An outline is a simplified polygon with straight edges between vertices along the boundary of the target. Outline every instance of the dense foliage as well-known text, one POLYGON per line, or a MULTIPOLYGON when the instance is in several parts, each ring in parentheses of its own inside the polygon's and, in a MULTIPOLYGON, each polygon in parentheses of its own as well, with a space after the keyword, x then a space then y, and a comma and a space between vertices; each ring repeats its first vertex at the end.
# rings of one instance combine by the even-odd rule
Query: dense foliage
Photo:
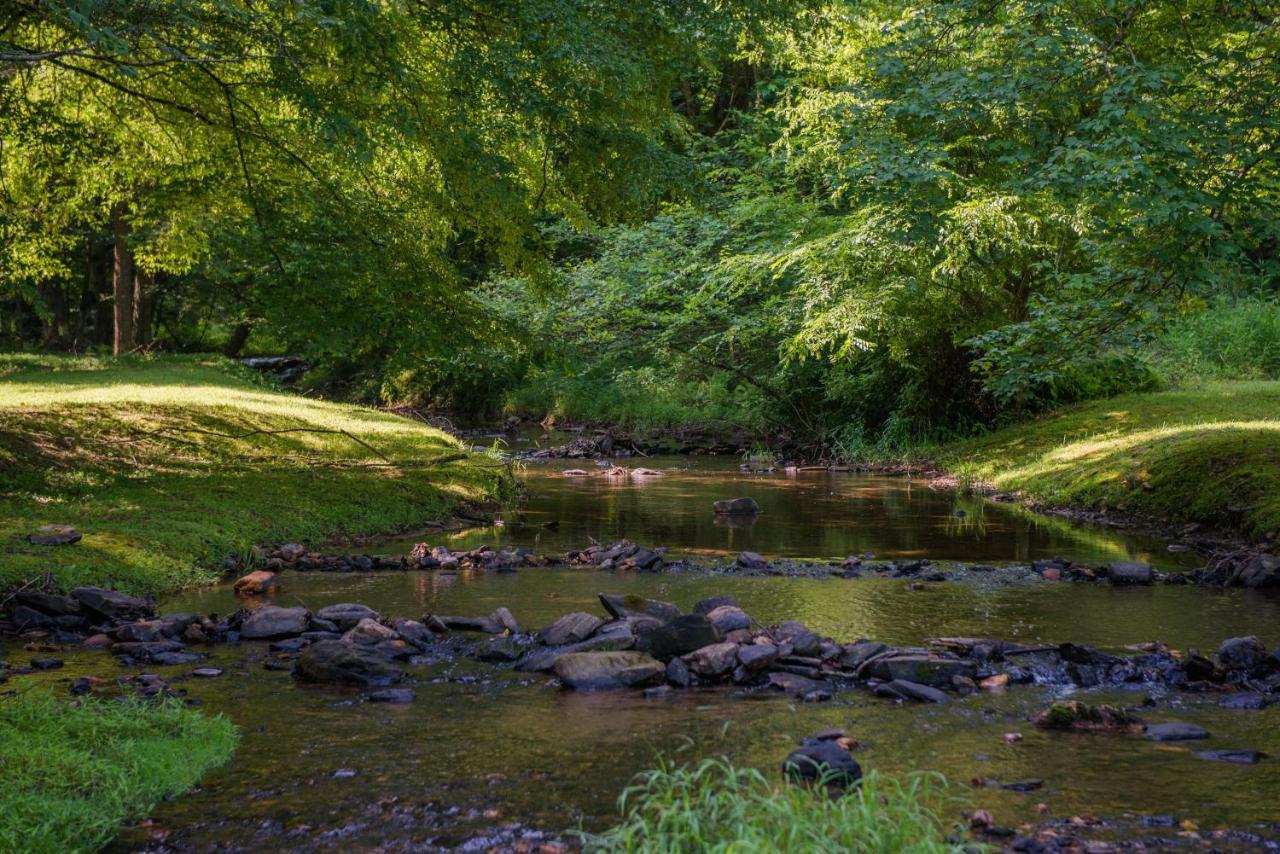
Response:
MULTIPOLYGON (((1051 403, 1105 395, 1190 376, 1160 336, 1209 307, 1237 302, 1264 311, 1280 283, 1280 5, 1121 0, 815 3, 760 0, 733 4, 514 0, 466 5, 305 2, 277 8, 226 0, 20 4, 0 23, 3 280, 8 338, 80 347, 103 339, 101 311, 129 299, 105 267, 133 251, 139 272, 132 316, 170 348, 249 347, 301 351, 320 361, 317 382, 358 382, 356 393, 490 415, 500 410, 637 424, 737 426, 851 454, 980 429, 1051 403)), ((1252 376, 1275 371, 1273 361, 1249 365, 1252 376)))

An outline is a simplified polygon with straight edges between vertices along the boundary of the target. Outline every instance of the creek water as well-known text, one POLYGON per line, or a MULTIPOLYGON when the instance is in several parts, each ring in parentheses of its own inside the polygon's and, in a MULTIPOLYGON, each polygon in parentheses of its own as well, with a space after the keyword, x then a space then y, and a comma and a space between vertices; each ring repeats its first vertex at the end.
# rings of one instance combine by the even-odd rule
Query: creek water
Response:
MULTIPOLYGON (((1158 816, 1277 835, 1280 757, 1244 767, 1200 759, 1197 749, 1250 748, 1280 756, 1280 708, 1229 712, 1212 697, 1155 690, 1084 692, 1091 702, 1144 703, 1147 721, 1185 720, 1210 730, 1209 741, 1161 745, 1138 735, 1078 735, 1038 731, 1028 721, 1062 690, 1023 685, 938 706, 898 706, 858 689, 838 692, 831 703, 803 703, 776 693, 745 697, 732 688, 696 689, 647 700, 638 692, 575 694, 548 685, 547 678, 457 658, 408 668, 417 701, 406 706, 362 703, 362 691, 295 684, 288 672, 265 669, 266 645, 248 644, 215 647, 207 663, 227 669, 219 679, 191 679, 188 667, 158 670, 210 712, 230 715, 243 732, 239 751, 227 766, 208 775, 197 790, 152 811, 152 824, 127 831, 115 845, 123 850, 144 846, 160 829, 176 844, 205 849, 345 850, 432 844, 486 850, 496 828, 512 822, 557 832, 573 828, 602 829, 616 820, 616 798, 634 774, 667 757, 681 762, 722 755, 773 774, 800 737, 831 726, 845 727, 861 744, 855 755, 863 766, 896 775, 936 770, 952 781, 957 819, 962 806, 987 808, 1006 827, 1037 820, 1039 803, 1053 816, 1094 815, 1117 822, 1097 835, 1141 836, 1144 822, 1124 816, 1158 816), (968 786, 974 777, 1045 780, 1041 790, 1024 793, 968 786), (1022 742, 1005 743, 1008 732, 1022 732, 1022 742)), ((730 462, 680 459, 644 461, 664 475, 650 478, 564 477, 562 462, 528 467, 528 500, 499 527, 424 536, 433 545, 519 544, 550 552, 622 538, 704 556, 750 549, 768 556, 827 559, 873 551, 879 559, 922 558, 1000 563, 1057 555, 1088 563, 1136 557, 1173 570, 1195 563, 1158 543, 1079 523, 938 492, 910 479, 842 473, 743 474, 730 462), (753 525, 718 526, 709 501, 741 495, 755 497, 763 511, 753 525)), ((634 592, 688 607, 706 595, 731 594, 762 623, 796 619, 841 641, 865 637, 902 644, 945 635, 987 636, 1022 641, 1080 641, 1118 652, 1127 644, 1154 640, 1211 651, 1226 637, 1250 634, 1280 644, 1280 597, 1172 586, 1122 589, 1103 585, 944 583, 913 591, 903 580, 758 577, 695 573, 641 574, 530 567, 514 573, 283 574, 277 604, 362 602, 387 615, 482 614, 507 605, 523 627, 537 628, 572 610, 599 612, 598 592, 634 592)), ((226 613, 237 606, 226 586, 175 596, 163 610, 226 613)), ((63 670, 28 678, 65 681, 81 674, 112 675, 121 668, 103 653, 75 652, 63 670)), ((406 552, 407 541, 383 544, 381 552, 406 552)))

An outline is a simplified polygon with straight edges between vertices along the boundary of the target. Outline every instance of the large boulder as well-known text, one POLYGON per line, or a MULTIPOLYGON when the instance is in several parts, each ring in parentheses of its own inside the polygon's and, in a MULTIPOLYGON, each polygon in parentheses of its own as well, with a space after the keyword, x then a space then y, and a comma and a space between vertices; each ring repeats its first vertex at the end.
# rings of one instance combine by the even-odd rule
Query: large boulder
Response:
POLYGON ((718 515, 757 515, 760 511, 760 507, 754 499, 746 497, 718 500, 714 502, 714 512, 718 515))
POLYGON ((777 660, 779 652, 776 646, 766 643, 757 643, 753 644, 745 644, 738 647, 736 654, 738 662, 746 672, 751 673, 766 669, 777 660))
POLYGON ((84 586, 72 590, 70 594, 80 605, 82 609, 111 621, 122 621, 149 618, 155 614, 154 604, 148 600, 130 596, 114 591, 92 586, 84 586))
POLYGON ((323 607, 317 611, 315 615, 318 619, 333 623, 342 631, 349 630, 365 619, 377 621, 381 616, 375 610, 362 604, 354 603, 340 603, 323 607))
POLYGON ((613 594, 599 593, 599 600, 607 612, 616 619, 622 619, 630 617, 652 617, 667 623, 680 615, 680 609, 673 604, 657 600, 647 599, 634 594, 621 596, 613 594))
POLYGON ((855 785, 860 781, 862 774, 860 766, 844 748, 830 740, 822 740, 792 751, 783 762, 782 769, 785 778, 790 781, 811 783, 821 781, 829 785, 844 787, 855 785))
POLYGON ((1152 584, 1154 577, 1153 569, 1150 564, 1132 561, 1118 561, 1108 564, 1107 569, 1108 576, 1113 584, 1146 585, 1152 584))
POLYGON ((527 656, 516 665, 516 670, 524 672, 543 672, 552 670, 559 658, 570 654, 592 651, 617 651, 629 649, 634 646, 635 639, 630 627, 623 622, 612 628, 604 628, 589 638, 578 643, 538 650, 527 656))
POLYGON ((649 655, 633 651, 615 651, 611 652, 581 652, 564 655, 556 660, 554 668, 555 674, 566 688, 581 691, 608 690, 642 685, 657 681, 666 673, 664 665, 649 655))
POLYGON ((560 617, 549 626, 541 631, 540 640, 549 646, 558 646, 579 642, 587 639, 604 624, 603 620, 593 615, 583 612, 573 612, 560 617))
POLYGON ((307 630, 309 625, 309 612, 304 606, 290 607, 265 606, 251 611, 241 625, 240 636, 244 639, 252 640, 296 636, 307 630))
POLYGON ((233 591, 238 596, 253 596, 267 594, 279 589, 275 573, 265 570, 255 570, 239 578, 233 585, 233 591))
POLYGON ((1251 670, 1267 659, 1267 652, 1256 636, 1229 638, 1222 642, 1217 653, 1217 657, 1222 666, 1231 669, 1251 670))
POLYGON ((712 596, 698 601, 693 608, 693 613, 701 615, 705 615, 722 606, 730 606, 739 607, 739 602, 735 597, 729 596, 712 596))
POLYGON ((707 616, 693 615, 681 615, 667 623, 637 633, 636 648, 649 652, 654 657, 664 661, 721 642, 723 634, 707 616))
POLYGON ((1264 553, 1252 555, 1240 568, 1235 582, 1242 586, 1256 589, 1280 586, 1280 557, 1264 553))
POLYGON ((738 644, 730 642, 722 642, 703 647, 682 657, 689 670, 701 677, 714 678, 729 674, 734 668, 737 662, 737 656, 738 644))
POLYGON ((384 686, 400 680, 405 674, 382 656, 366 648, 341 641, 330 640, 316 643, 303 650, 294 668, 295 677, 304 681, 365 686, 384 686))

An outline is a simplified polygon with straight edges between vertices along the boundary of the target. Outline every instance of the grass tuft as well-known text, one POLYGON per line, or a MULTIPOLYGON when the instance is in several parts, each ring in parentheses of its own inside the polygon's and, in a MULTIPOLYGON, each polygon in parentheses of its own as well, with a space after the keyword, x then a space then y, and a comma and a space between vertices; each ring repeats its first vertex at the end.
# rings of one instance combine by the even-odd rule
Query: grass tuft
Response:
POLYGON ((160 702, 135 699, 101 701, 85 698, 73 703, 56 701, 49 692, 37 690, 0 699, 0 850, 34 852, 95 851, 109 841, 128 818, 147 812, 158 800, 189 790, 206 771, 226 761, 236 746, 235 727, 225 717, 212 717, 187 709, 174 699, 160 702))
POLYGON ((821 787, 810 788, 769 781, 759 770, 736 767, 724 759, 709 759, 694 767, 665 765, 640 775, 618 800, 623 822, 601 835, 584 837, 585 850, 607 852, 734 851, 767 852, 950 852, 964 849, 943 839, 948 831, 938 812, 945 806, 945 783, 939 775, 913 775, 904 782, 870 772, 858 787, 839 797, 829 797, 821 787))

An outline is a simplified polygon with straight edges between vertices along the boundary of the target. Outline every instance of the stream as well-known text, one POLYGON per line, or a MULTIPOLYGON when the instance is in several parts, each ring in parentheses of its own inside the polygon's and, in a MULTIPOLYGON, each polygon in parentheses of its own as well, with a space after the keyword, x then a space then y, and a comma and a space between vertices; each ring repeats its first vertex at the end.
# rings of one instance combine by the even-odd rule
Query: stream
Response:
MULTIPOLYGON (((548 685, 549 678, 459 658, 408 668, 417 701, 402 706, 366 703, 360 690, 297 684, 288 672, 265 669, 266 644, 214 646, 206 664, 226 669, 219 679, 194 679, 180 665, 157 670, 211 713, 225 713, 242 729, 241 747, 227 766, 209 774, 197 790, 153 810, 148 825, 129 829, 114 845, 122 851, 160 844, 206 850, 488 849, 536 831, 602 830, 615 821, 617 796, 633 775, 667 757, 683 761, 721 755, 776 775, 780 761, 804 735, 841 726, 861 743, 854 756, 864 767, 895 775, 936 770, 951 780, 958 805, 985 808, 1009 828, 1051 817, 1096 816, 1112 822, 1096 838, 1177 837, 1178 823, 1237 828, 1280 839, 1280 758, 1240 766, 1200 759, 1198 749, 1250 748, 1280 757, 1280 708, 1238 712, 1218 707, 1215 697, 1153 688, 1085 692, 1089 701, 1140 705, 1147 721, 1188 721, 1210 730, 1208 741, 1162 744, 1141 737, 1037 731, 1029 720, 1065 689, 1022 685, 937 706, 899 706, 863 690, 838 691, 830 703, 804 703, 781 694, 742 695, 731 686, 687 690, 648 700, 638 690, 579 694, 548 685), (969 787, 974 777, 1045 780, 1042 789, 1028 793, 969 787)), ((422 539, 457 550, 491 542, 556 552, 624 538, 677 555, 712 558, 750 549, 767 557, 830 560, 871 553, 879 560, 921 559, 1006 564, 1057 556, 1092 564, 1123 559, 1146 560, 1165 570, 1188 570, 1199 562, 1152 539, 928 488, 910 478, 835 472, 743 473, 732 459, 672 457, 643 460, 659 477, 607 477, 586 461, 536 463, 524 472, 529 498, 497 527, 432 533, 379 545, 376 553, 403 554, 422 539), (715 498, 752 496, 763 508, 758 518, 725 524, 710 512, 715 498), (571 467, 589 471, 584 478, 563 475, 571 467)), ((959 582, 912 587, 900 579, 753 577, 700 573, 616 573, 566 568, 526 568, 514 573, 416 571, 361 574, 283 573, 277 605, 361 602, 387 615, 484 614, 506 605, 525 629, 541 627, 572 610, 600 613, 599 592, 635 593, 688 607, 707 595, 732 595, 761 623, 794 619, 841 641, 865 637, 911 645, 936 636, 980 636, 1030 642, 1078 641, 1121 653, 1127 644, 1158 640, 1211 654, 1225 637, 1257 634, 1265 644, 1280 644, 1280 595, 1168 585, 1126 588, 1087 584, 959 582)), ((104 653, 67 651, 64 669, 27 678, 61 683, 82 675, 116 676, 123 669, 104 653)), ((237 608, 230 584, 171 597, 161 610, 224 614, 237 608)))

